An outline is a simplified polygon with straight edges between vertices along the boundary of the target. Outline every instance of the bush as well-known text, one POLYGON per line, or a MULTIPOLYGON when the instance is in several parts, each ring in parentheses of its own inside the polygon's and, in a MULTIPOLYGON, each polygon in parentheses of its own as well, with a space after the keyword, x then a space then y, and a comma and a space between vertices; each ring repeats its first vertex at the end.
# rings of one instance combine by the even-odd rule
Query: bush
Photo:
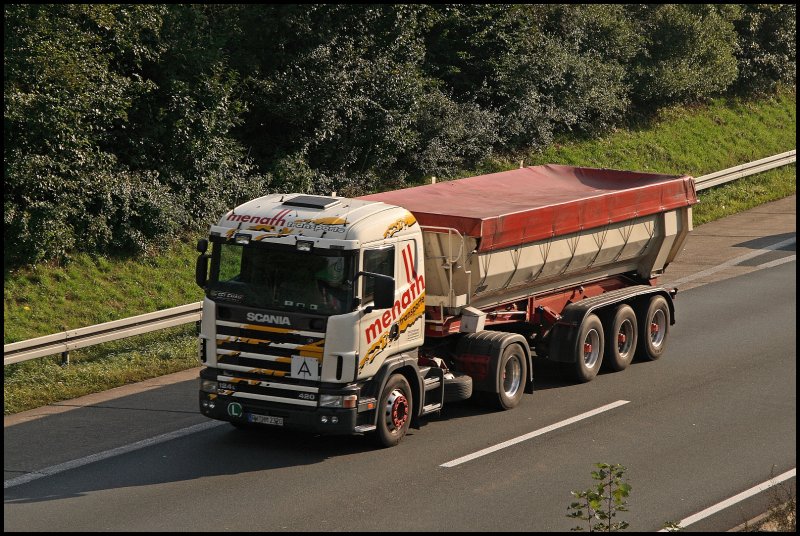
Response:
POLYGON ((555 132, 576 128, 589 132, 602 131, 617 123, 627 109, 629 88, 624 81, 625 72, 621 62, 632 55, 634 37, 622 11, 614 7, 503 5, 474 5, 455 7, 445 6, 436 8, 427 41, 429 63, 426 67, 431 75, 441 78, 457 100, 473 102, 497 115, 499 122, 498 145, 506 149, 543 148, 551 142, 555 132))
POLYGON ((436 88, 422 96, 413 125, 417 140, 399 160, 406 163, 409 173, 415 176, 428 176, 446 177, 455 170, 473 168, 482 160, 491 156, 493 148, 499 140, 498 128, 499 122, 498 114, 482 108, 473 102, 457 103, 436 88))
POLYGON ((744 4, 742 16, 735 24, 738 37, 738 46, 736 56, 738 62, 739 76, 736 85, 736 90, 741 93, 765 93, 774 91, 779 83, 790 85, 796 85, 796 4, 744 4))
POLYGON ((66 259, 71 251, 136 253, 218 216, 236 198, 260 189, 265 177, 254 174, 239 143, 229 135, 245 108, 236 99, 236 76, 219 64, 207 63, 202 70, 186 73, 186 66, 174 57, 184 56, 189 46, 181 41, 187 10, 160 6, 82 5, 5 5, 5 88, 4 262, 5 266, 66 259), (244 177, 256 182, 245 188, 244 177))
POLYGON ((498 153, 544 150, 559 135, 593 136, 617 127, 636 113, 657 111, 662 106, 700 101, 726 92, 763 93, 796 81, 795 5, 667 4, 640 5, 420 4, 28 5, 5 5, 4 257, 6 266, 66 258, 71 251, 138 253, 181 232, 203 228, 232 206, 273 190, 356 194, 389 187, 396 188, 429 176, 452 177, 482 165, 498 153))
POLYGON ((631 12, 644 39, 644 45, 634 60, 632 75, 635 99, 642 106, 659 106, 703 100, 723 92, 736 80, 738 73, 735 56, 736 46, 736 35, 733 22, 738 16, 738 8, 732 5, 686 4, 651 4, 631 8, 631 12))

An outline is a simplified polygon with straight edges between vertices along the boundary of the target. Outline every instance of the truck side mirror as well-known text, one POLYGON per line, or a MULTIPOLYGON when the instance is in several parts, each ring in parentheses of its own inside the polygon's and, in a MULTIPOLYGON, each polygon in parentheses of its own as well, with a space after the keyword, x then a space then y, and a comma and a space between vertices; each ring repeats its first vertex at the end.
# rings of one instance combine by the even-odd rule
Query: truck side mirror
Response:
POLYGON ((208 240, 206 239, 199 239, 197 243, 196 249, 199 253, 204 254, 205 254, 208 248, 208 240))
POLYGON ((194 279, 197 286, 201 288, 205 288, 208 280, 208 262, 209 256, 200 254, 197 258, 197 263, 194 268, 194 279))
POLYGON ((374 309, 389 309, 393 307, 394 303, 394 298, 395 282, 393 277, 385 276, 379 278, 375 278, 374 297, 374 309))
POLYGON ((363 276, 372 278, 374 282, 373 306, 368 307, 367 312, 374 309, 388 309, 393 307, 394 301, 395 281, 393 277, 385 275, 362 271, 357 273, 352 281, 355 287, 359 276, 363 276))

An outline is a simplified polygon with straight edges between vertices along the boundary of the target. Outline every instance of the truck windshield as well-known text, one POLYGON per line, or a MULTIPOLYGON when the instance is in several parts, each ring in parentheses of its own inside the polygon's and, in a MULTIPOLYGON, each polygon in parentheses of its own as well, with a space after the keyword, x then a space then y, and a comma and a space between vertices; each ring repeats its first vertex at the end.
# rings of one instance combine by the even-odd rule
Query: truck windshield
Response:
POLYGON ((351 311, 353 306, 353 253, 344 251, 321 254, 316 252, 302 252, 283 247, 271 247, 265 244, 245 245, 216 242, 213 247, 211 277, 208 287, 209 297, 261 308, 326 315, 340 314, 351 311))

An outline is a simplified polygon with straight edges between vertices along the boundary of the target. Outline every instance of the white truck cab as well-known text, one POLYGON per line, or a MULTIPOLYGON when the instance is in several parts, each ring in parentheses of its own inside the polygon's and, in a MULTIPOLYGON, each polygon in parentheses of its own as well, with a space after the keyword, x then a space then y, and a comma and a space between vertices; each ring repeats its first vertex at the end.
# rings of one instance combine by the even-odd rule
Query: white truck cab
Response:
MULTIPOLYGON (((207 368, 202 371, 201 409, 206 415, 240 424, 262 423, 332 432, 374 429, 375 392, 364 397, 360 384, 376 376, 388 357, 414 350, 423 342, 425 285, 420 227, 412 214, 405 209, 379 202, 297 194, 274 195, 257 198, 226 213, 210 231, 211 252, 204 249, 198 268, 198 283, 205 288, 200 338, 200 360, 207 368), (361 422, 358 418, 360 401, 362 413, 373 414, 361 422)), ((397 422, 407 427, 411 414, 397 422)))

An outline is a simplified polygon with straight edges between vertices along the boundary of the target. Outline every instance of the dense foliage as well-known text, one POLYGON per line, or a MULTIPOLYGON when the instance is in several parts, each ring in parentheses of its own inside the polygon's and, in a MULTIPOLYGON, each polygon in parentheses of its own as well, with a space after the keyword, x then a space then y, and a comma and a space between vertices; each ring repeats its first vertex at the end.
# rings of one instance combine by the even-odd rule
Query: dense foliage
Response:
POLYGON ((612 5, 269 5, 4 5, 4 257, 6 267, 66 258, 70 252, 138 252, 179 235, 182 230, 202 228, 231 205, 270 191, 356 194, 380 188, 399 187, 426 176, 448 177, 481 165, 494 154, 547 147, 558 134, 596 135, 661 106, 695 102, 727 92, 746 94, 765 93, 796 82, 796 6, 728 4, 612 5))

